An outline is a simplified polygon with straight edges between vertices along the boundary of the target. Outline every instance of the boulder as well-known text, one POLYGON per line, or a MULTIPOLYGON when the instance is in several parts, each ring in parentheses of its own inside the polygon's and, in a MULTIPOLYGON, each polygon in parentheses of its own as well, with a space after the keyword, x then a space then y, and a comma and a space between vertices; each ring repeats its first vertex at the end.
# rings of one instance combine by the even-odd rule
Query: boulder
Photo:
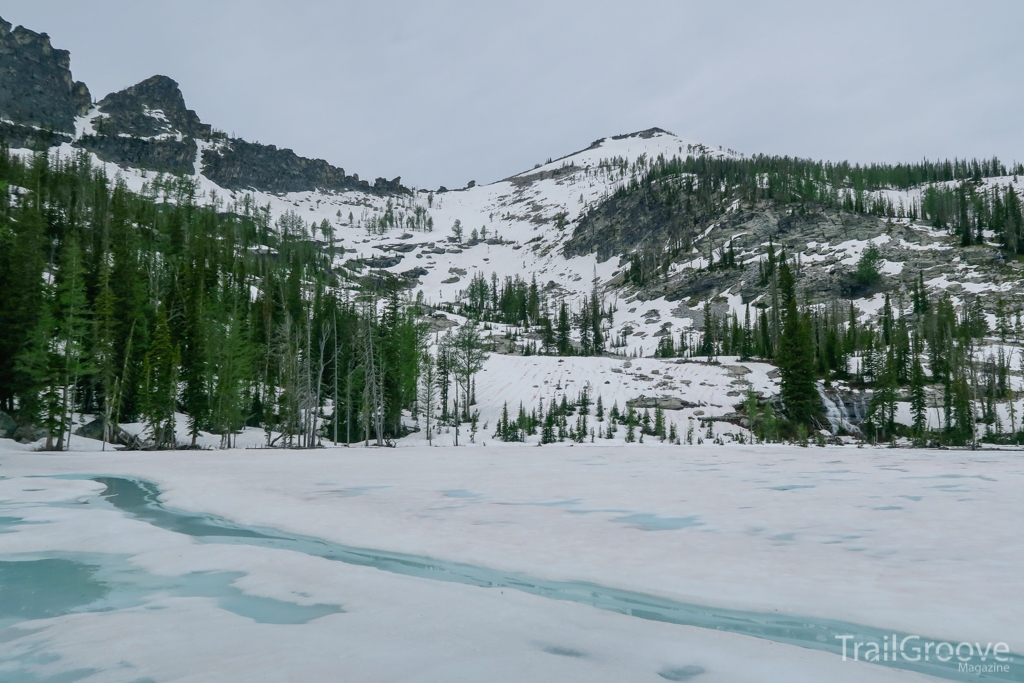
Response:
POLYGON ((46 431, 40 428, 30 424, 26 424, 17 427, 12 436, 16 440, 22 443, 29 443, 34 442, 46 437, 46 431))
MULTIPOLYGON (((113 425, 108 442, 115 445, 121 445, 133 450, 141 448, 143 444, 139 438, 127 432, 118 425, 113 425)), ((81 426, 74 432, 77 436, 103 441, 103 418, 99 417, 86 424, 81 426)))
POLYGON ((0 410, 0 438, 11 438, 17 429, 18 425, 11 416, 0 410))
POLYGON ((400 255, 396 255, 392 256, 385 256, 362 259, 364 264, 372 268, 388 268, 396 266, 402 261, 404 257, 400 255))
POLYGON ((637 398, 627 403, 638 409, 660 407, 664 410, 681 410, 685 408, 695 408, 704 404, 700 403, 693 403, 677 397, 666 396, 658 397, 649 397, 642 395, 637 398))

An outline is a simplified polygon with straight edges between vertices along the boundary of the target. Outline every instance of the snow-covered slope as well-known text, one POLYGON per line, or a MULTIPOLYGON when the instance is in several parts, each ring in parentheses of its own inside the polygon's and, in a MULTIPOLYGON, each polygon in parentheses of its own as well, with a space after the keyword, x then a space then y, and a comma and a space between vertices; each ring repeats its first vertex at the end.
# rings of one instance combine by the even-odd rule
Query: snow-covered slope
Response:
MULTIPOLYGON (((527 331, 493 323, 485 333, 496 350, 476 385, 481 424, 494 425, 506 401, 512 411, 568 395, 570 402, 587 385, 592 401, 600 394, 607 409, 642 397, 689 406, 668 416, 684 432, 690 420, 731 414, 750 390, 764 398, 776 392, 777 385, 758 364, 743 363, 759 380, 737 387, 738 374, 724 365, 701 366, 647 358, 629 365, 634 356, 650 356, 664 334, 695 341, 703 323, 702 304, 711 301, 716 315, 735 313, 742 322, 748 305, 757 305, 768 293, 752 288, 770 236, 799 260, 802 286, 814 300, 828 303, 836 278, 851 270, 870 244, 882 252, 881 270, 890 283, 893 307, 910 306, 899 298, 920 275, 930 292, 948 291, 957 306, 974 296, 1015 300, 1024 295, 1019 263, 1002 261, 995 244, 962 249, 951 235, 911 219, 841 215, 810 218, 773 215, 771 208, 753 216, 730 210, 695 237, 691 256, 678 259, 668 272, 675 289, 645 290, 623 283, 624 261, 618 257, 601 262, 595 253, 567 257, 565 247, 583 216, 648 169, 655 158, 692 155, 739 156, 687 141, 658 128, 599 140, 585 149, 493 183, 449 191, 419 191, 391 194, 356 190, 277 193, 226 189, 204 175, 203 152, 225 143, 215 140, 197 140, 193 179, 199 201, 236 204, 245 199, 266 210, 273 224, 303 225, 310 239, 336 245, 335 266, 354 275, 387 272, 434 310, 456 303, 455 313, 435 313, 434 330, 465 323, 456 307, 473 277, 536 279, 550 313, 564 300, 573 308, 596 287, 614 313, 605 330, 616 358, 558 358, 505 355, 517 347, 506 339, 515 332, 520 344, 532 340, 527 331), (709 246, 731 243, 742 266, 724 279, 705 276, 709 246), (695 372, 689 383, 673 382, 695 372), (718 396, 706 386, 724 388, 718 396)), ((91 152, 92 160, 137 192, 154 192, 160 173, 105 162, 91 152)), ((868 320, 880 314, 885 295, 872 292, 851 299, 868 320)), ((920 188, 886 192, 893 204, 908 207, 921 200, 920 188)), ((93 132, 101 113, 95 108, 77 121, 76 140, 93 132)), ((1011 185, 1024 192, 1021 178, 1007 176, 982 180, 986 186, 1011 185)), ((62 156, 84 152, 66 142, 54 150, 62 156)), ((147 112, 157 125, 166 121, 160 111, 147 112)))
MULTIPOLYGON (((198 140, 194 179, 199 201, 221 201, 230 205, 249 197, 256 206, 268 208, 271 221, 277 223, 285 216, 299 217, 310 229, 310 238, 327 242, 327 238, 318 228, 325 220, 331 225, 338 250, 337 264, 388 257, 397 264, 375 269, 407 277, 413 295, 422 291, 425 303, 436 305, 456 301, 474 275, 536 279, 552 304, 564 298, 572 304, 592 289, 595 276, 601 289, 620 272, 614 259, 600 264, 594 255, 566 258, 562 250, 583 213, 644 172, 652 159, 693 154, 730 155, 657 129, 598 140, 588 148, 495 183, 442 192, 417 191, 411 194, 383 195, 354 190, 275 193, 224 189, 203 174, 202 151, 216 147, 219 143, 198 140), (456 239, 452 229, 458 222, 463 239, 456 239)), ((637 330, 637 343, 622 348, 624 354, 650 352, 655 346, 641 341, 661 329, 660 319, 670 317, 676 305, 654 300, 638 311, 624 312, 619 327, 637 330), (650 310, 658 310, 658 324, 651 323, 650 310)), ((151 192, 159 173, 107 162, 90 152, 93 162, 137 192, 151 192)), ((76 140, 93 132, 99 112, 96 108, 78 120, 76 140)), ((64 157, 82 152, 66 142, 53 150, 64 157)), ((608 290, 611 302, 616 293, 608 290)))

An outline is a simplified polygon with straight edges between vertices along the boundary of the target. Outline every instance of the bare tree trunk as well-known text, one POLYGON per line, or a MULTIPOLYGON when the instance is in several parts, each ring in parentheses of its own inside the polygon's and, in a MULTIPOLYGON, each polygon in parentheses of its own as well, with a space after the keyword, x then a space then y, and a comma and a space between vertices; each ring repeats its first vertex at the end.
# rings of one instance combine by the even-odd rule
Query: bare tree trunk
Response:
POLYGON ((321 402, 321 394, 326 362, 326 347, 330 337, 330 332, 326 327, 322 331, 320 343, 320 352, 315 395, 316 399, 314 405, 313 416, 314 414, 313 431, 314 437, 313 442, 315 446, 321 446, 319 431, 317 428, 317 417, 320 410, 321 402))
MULTIPOLYGON (((373 341, 374 334, 372 317, 367 316, 366 350, 367 361, 366 367, 369 380, 368 384, 370 391, 370 400, 376 444, 378 447, 383 446, 382 401, 381 390, 373 341)), ((374 306, 373 314, 377 313, 374 306)))
MULTIPOLYGON (((338 348, 337 325, 336 317, 337 309, 337 302, 334 300, 332 313, 334 344, 334 355, 333 372, 334 376, 333 409, 333 441, 336 447, 338 439, 338 420, 339 416, 338 395, 338 379, 339 365, 338 348)), ((333 265, 333 231, 332 233, 332 267, 333 265)))
POLYGON ((351 397, 352 381, 353 363, 350 357, 347 367, 348 371, 346 381, 346 447, 349 447, 351 443, 351 421, 352 417, 351 410, 351 397))

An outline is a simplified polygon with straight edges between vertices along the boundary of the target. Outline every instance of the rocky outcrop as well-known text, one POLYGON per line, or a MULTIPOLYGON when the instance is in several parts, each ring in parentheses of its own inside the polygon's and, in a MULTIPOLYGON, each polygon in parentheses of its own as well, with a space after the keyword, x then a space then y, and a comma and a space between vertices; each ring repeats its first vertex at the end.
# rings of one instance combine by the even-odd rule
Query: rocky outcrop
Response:
POLYGON ((0 438, 11 438, 19 426, 12 417, 3 411, 0 411, 0 438))
POLYGON ((669 241, 690 240, 697 232, 697 226, 713 219, 676 202, 673 191, 662 191, 659 187, 643 186, 629 192, 620 191, 582 217, 570 240, 565 243, 564 252, 567 257, 596 253, 598 261, 605 261, 614 256, 628 253, 642 245, 661 245, 669 241))
POLYGON ((176 139, 143 138, 112 136, 84 136, 73 144, 94 153, 102 160, 120 165, 178 174, 195 174, 194 164, 197 154, 197 144, 192 138, 176 139))
POLYGON ((193 174, 200 170, 207 178, 227 189, 281 193, 318 190, 333 191, 353 190, 381 195, 408 194, 400 179, 377 178, 372 184, 321 159, 303 158, 289 149, 232 139, 216 132, 188 107, 177 82, 160 74, 105 97, 97 103, 98 112, 90 119, 92 130, 76 139, 76 118, 88 114, 93 104, 87 86, 71 78, 69 51, 52 48, 49 37, 21 27, 13 28, 0 18, 0 141, 13 148, 42 149, 69 142, 94 154, 102 160, 127 167, 179 174, 193 174), (210 142, 202 152, 202 169, 195 168, 200 141, 210 142))
POLYGON ((194 174, 197 151, 196 139, 208 139, 212 133, 211 127, 201 122, 197 114, 186 107, 184 99, 177 82, 165 76, 157 75, 123 90, 109 95, 98 103, 99 115, 92 120, 94 134, 83 136, 74 144, 96 154, 102 160, 122 165, 177 174, 194 174))
POLYGON ((70 69, 70 52, 52 48, 49 37, 44 33, 37 33, 20 26, 13 29, 10 23, 0 19, 0 118, 27 127, 67 133, 73 133, 75 129, 75 118, 86 113, 91 105, 91 95, 84 83, 73 81, 70 69))
POLYGON ((279 149, 275 146, 249 142, 239 139, 231 139, 226 143, 213 149, 204 150, 202 159, 204 176, 223 187, 234 190, 255 190, 278 193, 305 191, 317 189, 332 191, 355 190, 380 194, 393 194, 410 192, 401 186, 400 178, 389 181, 379 177, 372 185, 359 179, 358 175, 346 175, 344 169, 335 167, 323 160, 300 157, 290 149, 279 149))
MULTIPOLYGON (((112 423, 107 429, 106 439, 108 443, 123 446, 130 450, 139 450, 143 448, 144 444, 141 438, 128 432, 118 425, 112 423)), ((85 438, 104 441, 104 419, 99 417, 78 428, 74 433, 85 438)))
POLYGON ((96 134, 106 136, 127 135, 138 137, 164 136, 198 138, 205 139, 211 135, 213 129, 207 124, 203 124, 196 112, 187 108, 181 91, 177 82, 165 76, 156 75, 135 85, 107 96, 97 104, 102 115, 93 121, 96 134))
POLYGON ((20 148, 36 150, 44 149, 72 141, 72 135, 49 130, 41 129, 26 125, 15 124, 7 121, 0 121, 0 138, 9 148, 20 148))
POLYGON ((46 436, 46 431, 31 424, 21 424, 5 412, 0 411, 0 438, 10 438, 22 443, 29 443, 37 441, 46 436))

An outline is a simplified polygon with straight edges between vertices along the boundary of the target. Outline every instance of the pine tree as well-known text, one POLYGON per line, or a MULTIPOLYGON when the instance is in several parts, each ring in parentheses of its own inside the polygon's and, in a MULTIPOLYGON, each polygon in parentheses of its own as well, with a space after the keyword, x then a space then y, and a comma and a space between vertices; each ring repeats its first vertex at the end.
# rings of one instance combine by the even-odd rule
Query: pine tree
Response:
POLYGON ((62 387, 62 399, 60 411, 57 448, 63 450, 65 439, 70 440, 72 428, 71 417, 75 409, 75 395, 78 382, 82 375, 89 370, 86 357, 85 344, 89 323, 89 314, 85 286, 85 271, 77 237, 73 234, 66 239, 61 256, 56 285, 54 319, 56 323, 55 352, 59 357, 59 374, 62 387))
POLYGON ((431 421, 436 408, 436 403, 438 395, 436 363, 433 357, 425 352, 421 360, 423 365, 420 376, 420 389, 418 399, 419 408, 424 416, 426 437, 428 441, 428 445, 432 445, 433 435, 431 421))
POLYGON ((481 370, 489 355, 483 350, 483 344, 476 326, 471 321, 461 327, 455 336, 453 344, 453 367, 463 390, 463 399, 464 411, 467 416, 472 400, 472 380, 475 374, 481 370))
POLYGON ((665 421, 665 417, 664 412, 660 405, 656 405, 655 409, 653 431, 654 435, 658 436, 662 442, 664 441, 666 436, 665 421))
POLYGON ((188 429, 191 440, 191 447, 195 448, 199 433, 209 420, 210 408, 210 398, 213 387, 208 385, 208 346, 206 337, 210 322, 205 315, 205 296, 201 271, 196 267, 189 273, 188 296, 185 308, 181 355, 181 374, 184 386, 182 392, 182 407, 187 415, 188 429))
POLYGON ((635 410, 632 404, 628 404, 625 424, 627 429, 626 428, 625 443, 632 443, 636 441, 635 428, 637 422, 635 410))
POLYGON ((143 406, 143 413, 151 430, 155 447, 160 448, 175 445, 175 413, 177 398, 177 388, 179 357, 178 349, 173 346, 165 308, 161 308, 158 313, 157 323, 152 343, 146 355, 143 372, 144 383, 143 406))
POLYGON ((556 343, 558 355, 563 356, 572 355, 573 348, 571 344, 570 333, 569 315, 566 303, 563 301, 560 303, 556 329, 556 343))
POLYGON ((819 411, 819 401, 814 383, 813 364, 813 351, 808 320, 801 316, 797 308, 794 279, 788 264, 784 260, 779 267, 779 284, 783 308, 783 326, 777 361, 781 376, 781 397, 785 406, 787 415, 794 424, 808 424, 819 411))
POLYGON ((915 349, 913 355, 910 377, 910 406, 913 419, 913 426, 915 434, 920 438, 924 435, 926 424, 925 374, 921 364, 919 350, 915 340, 915 349))
POLYGON ((762 309, 759 317, 760 345, 760 357, 767 359, 771 359, 774 355, 774 351, 769 323, 768 315, 766 310, 762 309))
MULTIPOLYGON (((45 314, 43 282, 46 225, 33 193, 22 197, 17 212, 17 217, 0 236, 0 347, 0 409, 14 413, 16 405, 23 419, 30 422, 38 415, 40 406, 39 393, 46 381, 48 366, 46 347, 49 335, 41 319, 45 314)), ((1 149, 0 154, 6 158, 7 150, 1 149)))
POLYGON ((111 273, 106 248, 100 252, 98 291, 95 300, 92 358, 103 403, 103 450, 111 436, 112 421, 119 405, 120 383, 115 351, 116 335, 116 325, 115 302, 110 282, 111 273))
POLYGON ((709 360, 714 356, 715 350, 715 337, 716 321, 712 310, 710 301, 706 301, 703 310, 704 324, 704 329, 703 338, 700 351, 701 355, 707 356, 709 360))

